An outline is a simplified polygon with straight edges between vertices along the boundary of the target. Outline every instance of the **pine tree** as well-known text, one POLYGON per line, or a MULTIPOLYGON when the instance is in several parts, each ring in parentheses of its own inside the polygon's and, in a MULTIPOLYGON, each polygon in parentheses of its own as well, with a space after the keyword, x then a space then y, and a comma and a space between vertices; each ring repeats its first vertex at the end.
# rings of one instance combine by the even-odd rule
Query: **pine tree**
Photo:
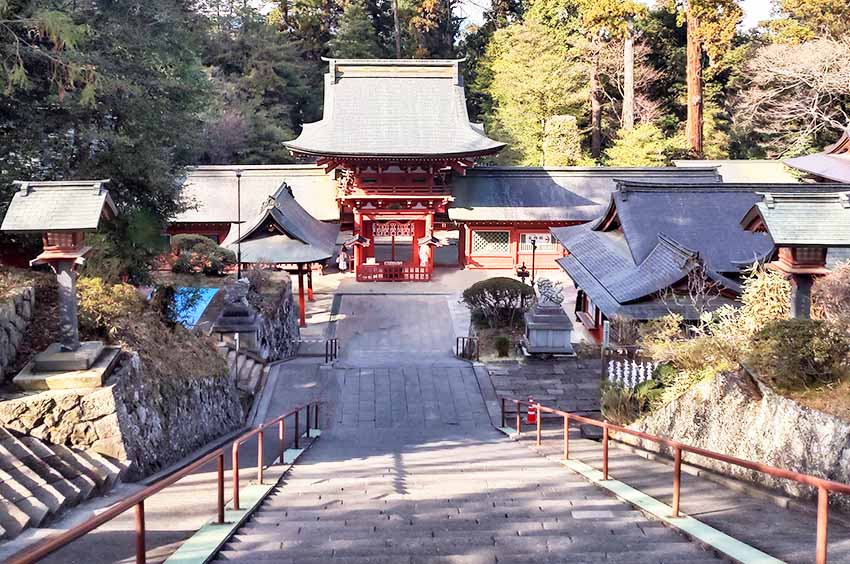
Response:
POLYGON ((338 58, 380 58, 383 53, 378 41, 378 37, 367 10, 365 0, 349 0, 340 19, 339 28, 334 38, 329 44, 331 56, 338 58))

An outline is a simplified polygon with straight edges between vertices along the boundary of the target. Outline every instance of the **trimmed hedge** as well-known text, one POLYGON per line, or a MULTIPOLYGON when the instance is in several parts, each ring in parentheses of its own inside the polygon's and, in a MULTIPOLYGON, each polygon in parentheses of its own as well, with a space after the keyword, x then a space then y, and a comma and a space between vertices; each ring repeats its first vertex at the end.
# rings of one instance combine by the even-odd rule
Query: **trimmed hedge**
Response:
POLYGON ((476 283, 464 290, 462 300, 470 309, 473 315, 483 318, 491 328, 506 327, 512 327, 522 318, 522 314, 530 308, 536 298, 533 288, 515 279, 504 277, 494 277, 476 283))

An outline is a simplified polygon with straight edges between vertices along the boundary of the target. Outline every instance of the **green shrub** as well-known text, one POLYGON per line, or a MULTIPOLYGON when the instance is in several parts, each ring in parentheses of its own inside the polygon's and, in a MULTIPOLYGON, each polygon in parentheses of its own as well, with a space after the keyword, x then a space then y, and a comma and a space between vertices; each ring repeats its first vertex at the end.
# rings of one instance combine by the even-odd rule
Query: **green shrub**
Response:
POLYGON ((511 346, 511 342, 509 338, 505 336, 501 335, 495 338, 494 345, 496 350, 499 357, 505 357, 509 356, 511 346))
POLYGON ((122 320, 140 314, 146 306, 143 298, 133 286, 124 283, 110 284, 99 278, 82 277, 77 281, 78 311, 80 326, 84 333, 107 335, 115 331, 121 324, 122 320))
POLYGON ((821 320, 789 319, 770 322, 752 337, 747 361, 749 366, 759 377, 780 389, 797 389, 820 383, 826 383, 836 381, 844 375, 850 346, 850 338, 830 324, 821 320))
POLYGON ((494 277, 476 283, 464 290, 462 300, 470 309, 474 318, 479 316, 484 319, 491 328, 504 327, 511 327, 521 320, 522 315, 533 303, 535 296, 533 288, 515 279, 504 277, 494 277))
POLYGON ((172 272, 179 273, 194 273, 199 272, 209 275, 223 275, 226 269, 236 263, 236 256, 234 252, 218 245, 211 239, 205 236, 186 234, 182 234, 172 237, 172 250, 178 256, 172 266, 172 272))

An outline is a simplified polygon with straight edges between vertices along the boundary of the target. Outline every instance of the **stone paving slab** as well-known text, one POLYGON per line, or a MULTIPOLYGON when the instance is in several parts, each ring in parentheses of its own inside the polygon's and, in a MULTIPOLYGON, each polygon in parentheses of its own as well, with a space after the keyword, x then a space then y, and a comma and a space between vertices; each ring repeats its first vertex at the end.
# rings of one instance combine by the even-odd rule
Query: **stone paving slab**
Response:
POLYGON ((598 412, 600 408, 601 365, 599 361, 574 358, 552 360, 541 360, 531 359, 521 362, 488 363, 487 367, 496 396, 525 399, 531 396, 547 405, 566 411, 584 413, 598 412))
MULTIPOLYGON (((816 521, 813 514, 782 508, 764 498, 751 496, 719 485, 705 478, 682 472, 681 509, 683 513, 699 521, 781 561, 798 564, 814 562, 816 521)), ((613 441, 609 454, 609 475, 664 504, 672 504, 672 466, 660 460, 649 460, 617 446, 613 441)), ((600 443, 580 438, 577 428, 572 429, 570 435, 570 457, 594 469, 601 469, 602 451, 600 443)), ((560 425, 558 429, 544 429, 543 447, 534 446, 533 432, 523 433, 520 442, 544 455, 559 460, 563 455, 563 431, 560 425)), ((850 529, 833 520, 829 529, 829 546, 830 562, 850 562, 850 529)))

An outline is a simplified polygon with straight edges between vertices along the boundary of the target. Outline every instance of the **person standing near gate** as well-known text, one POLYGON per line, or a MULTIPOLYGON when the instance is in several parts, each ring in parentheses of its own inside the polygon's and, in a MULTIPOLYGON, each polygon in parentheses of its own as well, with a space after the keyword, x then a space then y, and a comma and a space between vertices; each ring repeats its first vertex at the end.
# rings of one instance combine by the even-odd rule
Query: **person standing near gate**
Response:
POLYGON ((344 246, 341 250, 337 258, 337 262, 339 270, 344 273, 347 272, 348 268, 349 260, 349 256, 344 246))

